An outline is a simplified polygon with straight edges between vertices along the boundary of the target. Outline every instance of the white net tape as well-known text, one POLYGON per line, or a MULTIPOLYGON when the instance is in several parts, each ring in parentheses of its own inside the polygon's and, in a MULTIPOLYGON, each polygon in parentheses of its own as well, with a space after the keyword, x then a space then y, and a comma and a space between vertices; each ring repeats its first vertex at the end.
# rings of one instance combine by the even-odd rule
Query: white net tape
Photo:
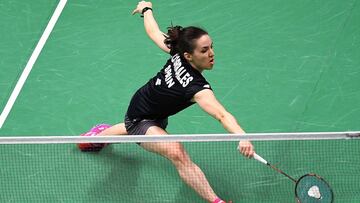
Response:
POLYGON ((282 133, 258 133, 236 134, 192 134, 184 135, 186 134, 170 135, 131 135, 133 136, 127 135, 116 136, 112 135, 102 136, 26 136, 28 137, 20 136, 4 136, 0 137, 0 144, 40 144, 75 143, 120 143, 143 142, 188 142, 219 141, 239 141, 243 140, 260 141, 290 140, 324 140, 347 139, 353 139, 360 138, 360 131, 348 131, 346 132, 316 132, 282 133))

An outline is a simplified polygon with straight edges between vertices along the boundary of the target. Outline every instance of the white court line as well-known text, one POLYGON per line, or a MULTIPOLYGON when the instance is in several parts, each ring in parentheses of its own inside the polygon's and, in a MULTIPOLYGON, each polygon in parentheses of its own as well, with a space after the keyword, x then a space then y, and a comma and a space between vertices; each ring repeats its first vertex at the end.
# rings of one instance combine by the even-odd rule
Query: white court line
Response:
POLYGON ((1 129, 16 100, 32 68, 43 48, 58 19, 64 8, 67 2, 67 0, 60 0, 49 22, 40 39, 24 69, 13 91, 2 112, 0 116, 0 127, 1 129))

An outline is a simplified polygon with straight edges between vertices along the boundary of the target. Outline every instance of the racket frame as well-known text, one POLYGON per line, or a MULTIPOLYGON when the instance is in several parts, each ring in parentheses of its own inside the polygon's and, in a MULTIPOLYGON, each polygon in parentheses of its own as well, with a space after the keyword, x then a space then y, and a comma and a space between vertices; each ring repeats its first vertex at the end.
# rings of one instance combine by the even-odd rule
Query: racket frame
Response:
POLYGON ((296 181, 295 186, 295 196, 297 203, 302 203, 299 198, 298 195, 297 190, 298 184, 300 181, 302 179, 308 176, 313 176, 321 181, 326 184, 330 191, 331 197, 331 203, 333 203, 334 199, 334 196, 332 188, 330 186, 327 181, 320 176, 314 173, 309 173, 307 174, 306 174, 302 176, 296 181))

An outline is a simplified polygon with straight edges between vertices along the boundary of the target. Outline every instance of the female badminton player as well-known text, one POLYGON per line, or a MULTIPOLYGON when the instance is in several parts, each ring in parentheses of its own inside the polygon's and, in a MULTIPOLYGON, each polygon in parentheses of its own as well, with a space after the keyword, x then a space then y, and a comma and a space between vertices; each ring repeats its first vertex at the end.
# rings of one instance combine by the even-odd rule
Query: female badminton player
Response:
MULTIPOLYGON (((168 28, 167 34, 163 33, 159 28, 153 15, 152 2, 140 1, 132 14, 141 14, 144 19, 144 25, 146 33, 155 44, 161 49, 170 55, 169 59, 160 71, 134 94, 131 100, 123 123, 120 123, 112 126, 104 124, 95 126, 83 136, 104 135, 167 135, 166 129, 168 117, 171 116, 196 103, 206 112, 213 117, 218 120, 229 133, 243 134, 244 132, 235 119, 219 102, 216 98, 212 90, 210 85, 202 75, 203 70, 211 70, 215 62, 215 57, 212 40, 206 31, 197 27, 187 27, 173 26, 168 28)), ((156 153, 168 159, 176 168, 182 180, 192 188, 203 198, 209 202, 214 203, 226 203, 216 195, 202 171, 190 158, 181 143, 172 142, 170 143, 140 143, 141 147, 148 151, 156 153)), ((241 141, 239 144, 239 149, 242 154, 247 157, 252 157, 254 153, 254 148, 250 141, 241 141)), ((99 151, 105 144, 93 144, 86 143, 79 144, 79 148, 84 151, 99 151)))

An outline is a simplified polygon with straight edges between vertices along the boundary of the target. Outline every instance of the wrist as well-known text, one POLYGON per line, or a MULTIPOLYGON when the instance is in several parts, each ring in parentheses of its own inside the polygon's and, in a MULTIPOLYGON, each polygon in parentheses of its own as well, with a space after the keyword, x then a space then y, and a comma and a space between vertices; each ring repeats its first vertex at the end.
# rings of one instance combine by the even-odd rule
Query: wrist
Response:
POLYGON ((149 11, 149 10, 151 11, 154 10, 150 7, 145 7, 142 9, 141 16, 142 17, 144 17, 144 13, 149 11))

